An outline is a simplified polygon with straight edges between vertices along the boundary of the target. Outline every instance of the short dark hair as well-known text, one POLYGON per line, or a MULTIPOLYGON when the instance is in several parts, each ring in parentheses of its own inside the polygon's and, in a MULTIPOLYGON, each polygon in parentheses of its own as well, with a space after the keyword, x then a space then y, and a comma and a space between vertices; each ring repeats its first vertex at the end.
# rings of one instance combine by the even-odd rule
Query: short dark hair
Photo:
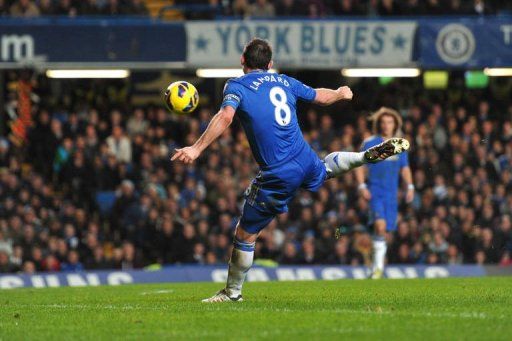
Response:
POLYGON ((245 46, 243 54, 245 66, 250 69, 262 69, 267 70, 270 62, 272 59, 272 49, 268 41, 263 39, 258 38, 254 38, 245 46))

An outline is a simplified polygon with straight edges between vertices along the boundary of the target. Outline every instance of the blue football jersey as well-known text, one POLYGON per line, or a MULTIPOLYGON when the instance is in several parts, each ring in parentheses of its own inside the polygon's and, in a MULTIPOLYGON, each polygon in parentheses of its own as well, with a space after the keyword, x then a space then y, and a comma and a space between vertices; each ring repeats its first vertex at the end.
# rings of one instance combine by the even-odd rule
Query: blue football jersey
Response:
MULTIPOLYGON (((367 164, 368 170, 368 179, 367 181, 370 192, 374 195, 388 195, 392 197, 395 196, 398 191, 399 185, 400 172, 401 168, 408 166, 408 152, 404 152, 400 154, 392 156, 381 162, 367 164)), ((379 144, 385 140, 380 136, 373 136, 364 141, 362 148, 364 150, 379 144)))
POLYGON ((297 100, 314 101, 317 92, 312 88, 291 77, 281 74, 277 74, 256 70, 238 78, 230 79, 225 85, 222 106, 230 106, 235 109, 247 136, 251 149, 256 160, 261 167, 271 167, 283 163, 299 154, 305 147, 309 148, 304 139, 297 120, 296 109, 297 100))

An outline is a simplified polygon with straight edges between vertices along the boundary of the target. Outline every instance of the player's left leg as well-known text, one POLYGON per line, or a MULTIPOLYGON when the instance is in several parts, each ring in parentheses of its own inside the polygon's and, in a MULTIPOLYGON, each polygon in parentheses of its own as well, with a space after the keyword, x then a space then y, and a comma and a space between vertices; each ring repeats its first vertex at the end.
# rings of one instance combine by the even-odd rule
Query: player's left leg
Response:
POLYGON ((262 170, 245 193, 245 202, 240 220, 235 231, 234 245, 229 264, 228 277, 226 287, 210 298, 203 300, 203 302, 215 302, 242 301, 242 286, 253 262, 255 242, 260 232, 274 219, 276 215, 288 211, 287 205, 294 195, 303 177, 303 171, 301 165, 295 161, 293 161, 271 170, 262 170))
POLYGON ((386 253, 387 253, 386 234, 386 229, 387 223, 385 219, 380 218, 375 220, 374 224, 373 247, 373 261, 372 270, 370 278, 374 279, 378 279, 382 278, 384 269, 386 253))
POLYGON ((370 278, 374 279, 378 279, 382 277, 384 269, 385 258, 387 250, 386 237, 386 229, 387 225, 386 214, 386 202, 387 198, 376 193, 373 193, 369 203, 370 213, 370 219, 369 223, 373 226, 372 247, 372 266, 370 278))
POLYGON ((227 282, 226 287, 218 292, 213 296, 201 302, 209 303, 233 301, 242 301, 242 287, 248 272, 252 266, 254 255, 255 244, 260 231, 264 228, 274 219, 275 215, 267 212, 263 212, 250 205, 246 201, 243 211, 242 216, 236 228, 235 233, 232 253, 230 258, 227 282))
POLYGON ((228 279, 227 277, 226 287, 218 292, 212 297, 202 300, 205 303, 226 302, 231 301, 235 302, 243 300, 242 295, 242 287, 246 277, 247 273, 250 269, 253 263, 255 244, 258 234, 252 234, 245 231, 238 225, 235 232, 234 245, 229 262, 228 279))
POLYGON ((374 225, 373 250, 373 265, 371 277, 373 279, 378 279, 382 278, 384 271, 386 254, 387 252, 387 243, 386 239, 387 233, 390 233, 396 230, 398 213, 398 203, 395 195, 390 195, 388 198, 384 198, 383 202, 384 212, 380 219, 377 219, 374 225))
POLYGON ((399 154, 409 149, 409 143, 406 139, 400 138, 392 138, 385 141, 380 144, 370 148, 363 152, 335 152, 331 153, 325 157, 324 161, 327 171, 327 178, 332 178, 343 174, 350 170, 360 166, 366 163, 373 163, 382 161, 391 156, 399 154))

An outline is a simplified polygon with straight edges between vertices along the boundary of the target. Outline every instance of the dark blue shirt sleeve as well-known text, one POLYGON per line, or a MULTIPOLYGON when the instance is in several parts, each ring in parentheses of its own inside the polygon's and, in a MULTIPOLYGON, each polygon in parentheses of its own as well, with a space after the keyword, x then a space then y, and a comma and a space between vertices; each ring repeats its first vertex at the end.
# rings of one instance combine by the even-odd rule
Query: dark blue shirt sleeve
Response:
POLYGON ((223 96, 223 100, 221 105, 221 109, 222 108, 226 106, 230 106, 237 110, 238 106, 239 106, 242 99, 242 95, 241 86, 235 82, 228 80, 224 88, 223 96))
POLYGON ((288 77, 288 79, 290 83, 290 87, 297 98, 298 98, 304 101, 311 102, 315 99, 316 95, 316 90, 311 87, 303 83, 292 77, 288 77))

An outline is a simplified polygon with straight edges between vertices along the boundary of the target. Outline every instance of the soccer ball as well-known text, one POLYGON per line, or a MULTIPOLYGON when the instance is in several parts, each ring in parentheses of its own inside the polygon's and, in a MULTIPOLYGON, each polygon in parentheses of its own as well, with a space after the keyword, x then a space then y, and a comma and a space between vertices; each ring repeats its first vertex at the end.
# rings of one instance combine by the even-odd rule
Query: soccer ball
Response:
POLYGON ((199 99, 199 95, 197 90, 191 83, 184 81, 176 81, 169 85, 165 91, 164 100, 166 105, 168 109, 178 114, 188 114, 194 111, 198 104, 199 99))

